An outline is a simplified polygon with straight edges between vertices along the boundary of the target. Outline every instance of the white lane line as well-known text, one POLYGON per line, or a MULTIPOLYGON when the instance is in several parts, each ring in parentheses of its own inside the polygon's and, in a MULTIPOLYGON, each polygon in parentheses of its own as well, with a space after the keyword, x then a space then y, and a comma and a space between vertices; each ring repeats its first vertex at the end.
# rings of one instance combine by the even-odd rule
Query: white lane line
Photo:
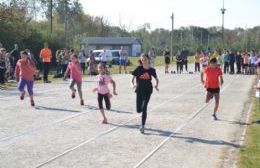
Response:
POLYGON ((79 116, 90 112, 92 110, 87 110, 89 111, 79 113, 74 115, 69 116, 59 120, 49 123, 45 124, 35 128, 27 130, 24 132, 14 135, 13 135, 3 138, 0 139, 0 144, 4 142, 5 142, 16 139, 23 136, 32 134, 33 133, 37 132, 43 129, 54 125, 59 123, 64 122, 71 119, 75 118, 79 116))
MULTIPOLYGON (((42 125, 41 125, 38 127, 27 130, 24 132, 9 136, 2 138, 0 138, 0 144, 3 143, 4 143, 11 140, 17 139, 21 137, 35 133, 51 126, 67 121, 74 118, 78 117, 91 111, 92 110, 86 112, 82 112, 78 114, 72 115, 56 121, 42 125)), ((158 107, 162 105, 171 101, 173 99, 170 99, 170 100, 161 104, 160 103, 158 107)), ((45 98, 40 98, 43 99, 47 99, 45 98)), ((157 106, 153 107, 156 108, 157 108, 157 106)), ((164 78, 166 78, 165 76, 164 78)))
MULTIPOLYGON (((212 101, 210 101, 210 102, 204 105, 195 112, 194 114, 190 115, 190 117, 182 124, 178 127, 177 128, 177 129, 166 138, 155 148, 139 162, 134 166, 134 168, 138 168, 146 161, 158 151, 163 145, 177 133, 185 127, 205 109, 212 101)), ((221 93, 232 84, 234 80, 235 80, 240 76, 238 76, 235 78, 221 90, 221 93)))
MULTIPOLYGON (((119 128, 124 126, 135 119, 140 117, 140 115, 138 115, 130 119, 126 122, 122 124, 116 126, 95 136, 95 137, 89 139, 85 141, 84 141, 78 145, 74 146, 67 150, 51 158, 45 162, 40 164, 37 166, 35 167, 37 168, 41 167, 52 162, 57 159, 58 159, 63 156, 79 148, 84 145, 85 145, 102 137, 114 131, 119 128)), ((186 94, 192 90, 201 85, 195 85, 181 94, 174 97, 152 108, 150 111, 152 111, 165 104, 171 102, 171 101, 180 97, 186 94)))

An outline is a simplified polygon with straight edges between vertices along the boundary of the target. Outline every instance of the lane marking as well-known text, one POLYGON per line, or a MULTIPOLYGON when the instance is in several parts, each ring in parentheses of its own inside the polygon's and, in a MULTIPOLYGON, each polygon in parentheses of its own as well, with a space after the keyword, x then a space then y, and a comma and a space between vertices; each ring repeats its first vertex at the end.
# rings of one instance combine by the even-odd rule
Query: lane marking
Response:
MULTIPOLYGON (((212 101, 208 102, 210 103, 207 103, 200 108, 193 114, 191 114, 189 118, 182 124, 178 127, 177 128, 177 129, 166 138, 155 148, 148 154, 139 162, 134 166, 134 168, 138 168, 145 162, 155 154, 163 145, 177 133, 185 127, 205 109, 212 101)), ((221 91, 221 93, 233 83, 239 76, 235 77, 237 78, 232 79, 232 81, 224 87, 221 91)))

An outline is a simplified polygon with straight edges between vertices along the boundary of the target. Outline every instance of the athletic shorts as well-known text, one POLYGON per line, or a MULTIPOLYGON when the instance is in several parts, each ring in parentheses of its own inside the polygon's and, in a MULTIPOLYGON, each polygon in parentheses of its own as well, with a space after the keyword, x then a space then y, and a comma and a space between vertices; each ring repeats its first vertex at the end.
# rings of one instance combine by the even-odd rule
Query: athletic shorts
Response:
POLYGON ((169 57, 165 57, 165 64, 170 64, 170 58, 169 57))
POLYGON ((248 67, 248 64, 243 64, 244 67, 248 67))
POLYGON ((208 92, 212 94, 216 94, 220 93, 220 88, 207 88, 207 92, 208 92))
POLYGON ((126 60, 124 59, 120 59, 119 62, 120 65, 125 65, 126 64, 126 60))

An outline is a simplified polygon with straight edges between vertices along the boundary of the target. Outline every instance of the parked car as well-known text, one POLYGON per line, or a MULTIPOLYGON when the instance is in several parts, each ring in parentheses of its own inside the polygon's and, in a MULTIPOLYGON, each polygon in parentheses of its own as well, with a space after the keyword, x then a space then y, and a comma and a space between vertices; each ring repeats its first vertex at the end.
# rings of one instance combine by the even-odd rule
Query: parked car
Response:
POLYGON ((112 56, 112 64, 115 65, 119 65, 119 60, 120 56, 119 51, 121 50, 111 50, 112 56))
MULTIPOLYGON (((104 50, 93 50, 93 52, 95 59, 96 64, 99 64, 101 61, 101 54, 104 53, 104 50)), ((112 54, 111 50, 107 50, 105 51, 107 55, 107 64, 108 66, 112 66, 112 54)), ((88 57, 87 62, 89 62, 89 58, 88 57)))

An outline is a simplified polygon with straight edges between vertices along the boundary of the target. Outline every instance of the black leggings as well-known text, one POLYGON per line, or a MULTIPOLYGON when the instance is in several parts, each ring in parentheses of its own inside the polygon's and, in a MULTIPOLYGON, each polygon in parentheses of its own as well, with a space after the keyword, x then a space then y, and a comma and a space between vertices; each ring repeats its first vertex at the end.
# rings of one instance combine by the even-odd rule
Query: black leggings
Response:
POLYGON ((44 64, 44 76, 43 80, 46 81, 48 81, 48 76, 49 72, 50 64, 49 62, 44 62, 43 66, 44 64))
POLYGON ((183 70, 183 63, 181 62, 177 62, 177 72, 180 72, 180 74, 183 70))
POLYGON ((139 93, 135 94, 137 95, 136 103, 137 107, 136 105, 137 109, 137 112, 140 113, 142 112, 142 125, 144 126, 146 122, 147 114, 147 108, 151 95, 151 93, 139 93))
POLYGON ((0 67, 0 82, 1 84, 5 83, 5 69, 1 69, 0 67))
POLYGON ((106 108, 106 109, 110 110, 111 106, 110 100, 108 94, 103 94, 105 95, 98 93, 98 101, 99 109, 103 109, 103 98, 105 100, 106 108))

